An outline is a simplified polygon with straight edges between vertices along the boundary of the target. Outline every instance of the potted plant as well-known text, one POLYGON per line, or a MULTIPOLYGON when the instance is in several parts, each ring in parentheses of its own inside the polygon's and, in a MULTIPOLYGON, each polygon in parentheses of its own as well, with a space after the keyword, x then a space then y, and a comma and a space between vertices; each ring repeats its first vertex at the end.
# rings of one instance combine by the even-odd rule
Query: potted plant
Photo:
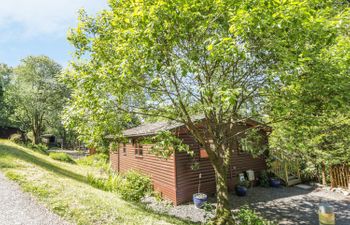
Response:
POLYGON ((270 186, 272 187, 276 187, 276 188, 280 187, 281 183, 281 181, 277 178, 270 178, 270 186))
POLYGON ((193 201, 194 203, 197 208, 200 208, 207 202, 208 198, 206 194, 200 192, 201 178, 201 174, 200 172, 199 177, 198 192, 194 194, 193 195, 193 201))
POLYGON ((246 196, 247 192, 247 188, 249 187, 249 181, 245 180, 240 180, 242 181, 238 181, 240 182, 236 185, 235 190, 237 196, 246 196))
POLYGON ((264 171, 261 171, 259 178, 259 185, 262 187, 270 187, 270 181, 269 176, 266 170, 262 170, 264 171))

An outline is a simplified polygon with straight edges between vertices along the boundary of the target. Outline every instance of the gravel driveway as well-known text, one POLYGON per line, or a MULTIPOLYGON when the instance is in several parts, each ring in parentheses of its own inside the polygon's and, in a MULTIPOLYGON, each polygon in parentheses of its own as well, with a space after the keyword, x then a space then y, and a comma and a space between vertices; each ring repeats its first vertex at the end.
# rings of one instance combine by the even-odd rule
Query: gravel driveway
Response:
POLYGON ((277 224, 286 225, 296 224, 309 225, 319 225, 317 212, 320 203, 327 203, 334 207, 336 218, 336 225, 350 225, 350 197, 347 197, 342 194, 329 191, 320 188, 316 189, 306 190, 295 187, 267 188, 255 187, 250 189, 246 197, 242 197, 232 196, 232 201, 231 199, 233 209, 246 204, 261 214, 266 218, 277 222, 277 224))
POLYGON ((36 201, 27 194, 22 192, 17 184, 13 182, 6 179, 4 175, 0 172, 0 225, 68 225, 69 223, 65 222, 58 216, 49 211, 44 207, 35 202, 36 201))
MULTIPOLYGON (((255 187, 248 190, 248 195, 244 197, 239 197, 233 194, 231 196, 231 200, 230 200, 233 211, 237 210, 240 206, 248 205, 257 212, 261 214, 266 219, 274 221, 278 224, 283 225, 319 225, 317 212, 320 203, 326 202, 334 207, 336 215, 336 225, 350 225, 350 197, 347 197, 342 194, 329 191, 322 189, 316 189, 306 190, 295 187, 267 188, 255 187)), ((163 212, 182 218, 191 220, 195 222, 204 222, 206 214, 204 210, 195 208, 192 203, 181 205, 175 207, 163 203, 165 202, 158 202, 151 198, 146 198, 144 201, 149 207, 155 210, 163 212)), ((215 201, 215 198, 210 198, 211 203, 215 201)))

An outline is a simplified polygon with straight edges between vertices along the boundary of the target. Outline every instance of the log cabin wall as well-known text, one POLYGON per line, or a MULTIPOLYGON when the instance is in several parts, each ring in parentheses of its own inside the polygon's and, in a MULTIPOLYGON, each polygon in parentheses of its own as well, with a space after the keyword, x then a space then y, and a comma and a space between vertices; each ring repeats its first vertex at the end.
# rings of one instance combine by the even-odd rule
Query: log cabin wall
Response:
MULTIPOLYGON (((189 145, 195 152, 194 158, 187 154, 182 152, 176 152, 175 156, 176 164, 176 182, 177 180, 176 191, 177 199, 176 204, 188 202, 192 200, 192 195, 197 192, 198 187, 199 173, 202 175, 200 192, 202 192, 210 195, 214 195, 216 191, 215 173, 208 158, 200 158, 200 146, 188 132, 183 130, 178 132, 178 136, 182 139, 184 143, 189 145), (194 161, 199 162, 199 169, 195 171, 190 168, 194 161)), ((254 171, 257 178, 260 171, 267 169, 266 161, 264 157, 262 156, 254 158, 251 154, 240 152, 238 150, 238 143, 236 143, 233 154, 231 166, 228 175, 228 185, 231 192, 238 181, 238 174, 246 171, 250 169, 254 171)), ((267 138, 264 133, 265 141, 267 143, 267 138)))
POLYGON ((120 144, 118 153, 114 155, 114 154, 111 155, 111 159, 112 165, 114 164, 113 169, 117 170, 116 167, 117 163, 114 163, 114 158, 117 158, 117 154, 120 153, 119 160, 119 172, 122 173, 132 169, 137 170, 151 177, 155 191, 159 192, 163 198, 171 201, 176 202, 175 166, 174 156, 172 156, 168 159, 164 159, 156 156, 149 153, 149 149, 153 146, 149 144, 142 144, 142 156, 135 154, 135 146, 131 143, 126 143, 125 146, 125 153, 123 150, 124 144, 120 144))
MULTIPOLYGON (((161 193, 162 197, 171 201, 176 205, 187 202, 192 201, 192 195, 197 192, 198 186, 198 177, 200 172, 202 175, 200 192, 202 192, 210 195, 216 192, 214 171, 208 158, 204 158, 200 157, 200 146, 186 129, 181 128, 175 130, 175 133, 184 143, 189 145, 191 149, 195 151, 194 158, 183 152, 177 152, 168 159, 163 159, 149 153, 149 150, 152 145, 142 145, 143 156, 140 156, 135 153, 135 145, 131 143, 119 145, 119 152, 110 152, 110 159, 112 164, 112 168, 120 172, 125 172, 131 169, 138 170, 150 176, 152 179, 155 190, 161 193), (199 162, 199 170, 193 171, 190 166, 195 162, 199 162)), ((228 175, 228 184, 231 191, 233 189, 238 180, 238 174, 250 169, 254 171, 257 176, 261 170, 265 170, 267 166, 264 157, 255 158, 250 154, 238 151, 238 142, 234 148, 231 166, 228 175)), ((267 142, 267 138, 263 139, 267 142)))

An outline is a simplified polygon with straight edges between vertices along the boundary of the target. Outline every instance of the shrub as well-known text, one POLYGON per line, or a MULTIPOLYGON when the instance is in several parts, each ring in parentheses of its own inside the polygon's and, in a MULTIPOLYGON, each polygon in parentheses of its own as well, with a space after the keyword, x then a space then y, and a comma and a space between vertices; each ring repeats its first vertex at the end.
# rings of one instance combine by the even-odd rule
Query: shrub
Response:
POLYGON ((91 174, 88 174, 87 176, 87 180, 89 184, 94 187, 102 190, 106 190, 105 186, 106 180, 106 179, 96 177, 91 174))
POLYGON ((136 171, 128 171, 128 172, 124 174, 120 184, 119 183, 118 191, 121 197, 126 200, 135 201, 140 201, 141 199, 152 191, 151 179, 147 176, 143 175, 136 171))
POLYGON ((17 134, 13 134, 10 136, 10 140, 15 143, 20 144, 18 143, 23 143, 23 138, 21 134, 15 133, 17 134))
POLYGON ((87 176, 87 180, 93 187, 106 191, 114 192, 118 191, 118 185, 119 187, 121 177, 117 175, 113 174, 110 174, 108 178, 104 178, 96 177, 91 174, 88 174, 87 176))
POLYGON ((99 167, 103 167, 107 164, 108 160, 108 155, 104 154, 95 154, 93 155, 84 157, 77 160, 77 163, 81 165, 88 166, 99 167))
POLYGON ((270 186, 269 181, 269 179, 267 171, 263 170, 265 171, 261 171, 259 178, 259 180, 260 186, 264 187, 268 187, 270 186))
POLYGON ((33 149, 31 150, 44 154, 48 155, 46 154, 48 154, 47 149, 48 151, 48 147, 47 146, 43 144, 38 144, 36 145, 34 144, 29 143, 25 146, 28 148, 33 149))
POLYGON ((49 157, 55 160, 61 161, 69 163, 75 163, 75 162, 67 153, 57 152, 51 152, 49 155, 49 157))
POLYGON ((252 210, 251 210, 247 206, 240 208, 238 212, 234 214, 237 224, 252 225, 272 225, 273 223, 266 220, 258 215, 252 210))
POLYGON ((147 176, 141 174, 135 171, 130 171, 122 175, 113 174, 111 173, 108 178, 104 178, 96 177, 91 174, 87 174, 87 180, 92 186, 105 191, 118 192, 124 200, 135 201, 139 201, 148 194, 150 194, 152 191, 151 179, 147 176))

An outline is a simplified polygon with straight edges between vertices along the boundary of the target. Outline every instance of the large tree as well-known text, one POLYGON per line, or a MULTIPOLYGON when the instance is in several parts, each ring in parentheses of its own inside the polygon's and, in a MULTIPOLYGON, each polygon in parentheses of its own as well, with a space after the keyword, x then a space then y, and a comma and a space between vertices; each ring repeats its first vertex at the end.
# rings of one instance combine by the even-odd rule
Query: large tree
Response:
MULTIPOLYGON (((100 115, 108 105, 125 118, 129 115, 141 115, 145 117, 155 117, 183 123, 197 140, 207 151, 215 172, 217 189, 217 207, 215 224, 227 224, 232 222, 227 186, 227 173, 232 156, 233 146, 246 131, 237 132, 234 127, 250 118, 261 119, 268 118, 272 121, 288 120, 295 101, 303 92, 296 93, 293 85, 304 85, 310 84, 306 79, 304 83, 287 83, 291 81, 297 81, 311 74, 318 78, 317 72, 305 73, 304 69, 318 69, 322 64, 317 61, 320 50, 327 51, 326 47, 338 42, 336 38, 340 29, 335 19, 340 18, 348 18, 341 13, 347 6, 345 1, 272 1, 268 0, 234 1, 192 0, 186 1, 134 0, 132 1, 110 1, 110 8, 91 18, 81 11, 78 27, 71 31, 68 39, 76 47, 75 58, 66 79, 73 91, 71 103, 79 114, 96 112, 100 115), (204 128, 199 126, 192 115, 204 115, 204 128), (288 102, 288 96, 293 96, 293 101, 288 102)), ((108 124, 108 118, 90 116, 90 123, 108 124)), ((115 132, 120 132, 121 125, 116 127, 115 132)))
POLYGON ((217 189, 216 224, 226 224, 232 222, 227 184, 228 172, 234 147, 238 138, 245 131, 237 132, 235 125, 243 123, 250 118, 261 118, 259 109, 265 98, 259 94, 267 81, 264 58, 255 57, 261 52, 246 49, 241 39, 230 32, 231 9, 235 9, 234 1, 142 1, 123 2, 119 1, 110 1, 110 9, 93 18, 81 13, 79 26, 70 33, 69 39, 76 48, 76 61, 72 63, 72 70, 67 75, 66 79, 73 90, 72 101, 78 113, 96 113, 88 123, 108 124, 107 117, 102 120, 98 115, 104 112, 104 106, 113 107, 119 115, 141 115, 145 117, 155 117, 183 123, 197 140, 207 151, 215 172, 217 189), (193 115, 204 115, 204 129, 198 125, 193 115), (89 55, 88 61, 84 60, 89 55))
POLYGON ((9 116, 11 111, 8 105, 6 104, 5 99, 5 95, 6 87, 8 86, 12 72, 12 68, 6 65, 7 64, 1 64, 0 62, 0 126, 6 126, 10 125, 9 116))
POLYGON ((251 1, 251 5, 241 5, 237 14, 233 19, 242 26, 232 27, 234 32, 245 40, 249 48, 264 48, 274 63, 269 69, 278 76, 270 86, 269 96, 270 110, 267 112, 271 118, 280 120, 281 122, 273 124, 274 129, 270 141, 273 147, 279 151, 293 152, 323 169, 325 164, 350 163, 350 141, 347 135, 350 131, 350 76, 350 39, 349 35, 350 17, 349 1, 314 1, 251 1))
POLYGON ((10 105, 13 110, 13 114, 11 116, 11 120, 19 125, 24 131, 32 131, 33 135, 33 144, 38 144, 40 141, 40 137, 51 116, 57 111, 61 111, 64 98, 64 91, 63 87, 57 80, 58 76, 61 72, 61 66, 46 56, 29 56, 21 61, 21 64, 15 68, 10 83, 6 89, 5 96, 7 104, 10 105))

